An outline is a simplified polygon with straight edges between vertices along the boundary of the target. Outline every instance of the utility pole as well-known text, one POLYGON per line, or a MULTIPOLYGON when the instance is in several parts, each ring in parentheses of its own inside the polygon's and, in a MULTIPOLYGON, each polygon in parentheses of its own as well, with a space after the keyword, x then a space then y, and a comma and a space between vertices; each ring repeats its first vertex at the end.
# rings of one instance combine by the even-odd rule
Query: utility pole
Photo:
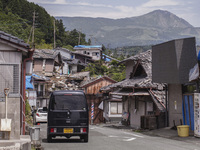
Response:
MULTIPOLYGON (((78 45, 80 45, 81 39, 81 31, 78 31, 79 35, 78 45)), ((80 30, 81 30, 81 29, 80 28, 80 30)))
POLYGON ((56 38, 55 40, 56 36, 55 38, 56 33, 55 26, 55 19, 54 21, 54 50, 56 47, 56 38))
POLYGON ((33 13, 33 24, 32 31, 33 29, 32 38, 32 47, 36 47, 34 45, 34 34, 35 22, 35 10, 33 13))
POLYGON ((93 35, 89 35, 90 37, 91 43, 90 46, 92 43, 92 39, 93 35))

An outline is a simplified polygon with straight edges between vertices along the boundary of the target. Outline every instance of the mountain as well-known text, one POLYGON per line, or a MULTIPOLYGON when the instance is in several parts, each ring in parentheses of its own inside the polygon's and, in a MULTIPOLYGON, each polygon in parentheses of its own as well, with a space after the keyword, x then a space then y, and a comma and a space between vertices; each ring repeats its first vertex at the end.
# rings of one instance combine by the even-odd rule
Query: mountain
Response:
POLYGON ((200 28, 196 28, 183 19, 178 17, 170 12, 161 10, 157 10, 141 16, 128 18, 116 19, 100 18, 78 17, 56 17, 56 19, 61 19, 67 30, 71 30, 76 29, 82 32, 87 35, 87 38, 91 38, 93 44, 104 44, 106 47, 113 48, 125 46, 142 45, 149 45, 156 44, 170 40, 179 38, 192 37, 196 37, 198 45, 200 42, 200 28))

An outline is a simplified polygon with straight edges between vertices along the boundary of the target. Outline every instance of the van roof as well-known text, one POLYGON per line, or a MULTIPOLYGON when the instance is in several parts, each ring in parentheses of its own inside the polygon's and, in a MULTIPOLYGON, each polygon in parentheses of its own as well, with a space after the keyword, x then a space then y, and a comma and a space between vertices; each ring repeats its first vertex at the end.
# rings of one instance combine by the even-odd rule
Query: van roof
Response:
POLYGON ((67 94, 80 95, 84 95, 84 92, 80 90, 62 90, 58 91, 55 91, 51 94, 56 95, 62 95, 67 94))

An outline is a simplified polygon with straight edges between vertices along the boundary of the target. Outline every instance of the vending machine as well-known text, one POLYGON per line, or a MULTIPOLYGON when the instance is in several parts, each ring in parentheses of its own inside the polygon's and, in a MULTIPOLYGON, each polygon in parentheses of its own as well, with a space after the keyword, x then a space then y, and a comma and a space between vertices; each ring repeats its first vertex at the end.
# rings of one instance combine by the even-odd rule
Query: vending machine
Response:
POLYGON ((196 137, 200 137, 200 93, 194 93, 194 136, 196 137))

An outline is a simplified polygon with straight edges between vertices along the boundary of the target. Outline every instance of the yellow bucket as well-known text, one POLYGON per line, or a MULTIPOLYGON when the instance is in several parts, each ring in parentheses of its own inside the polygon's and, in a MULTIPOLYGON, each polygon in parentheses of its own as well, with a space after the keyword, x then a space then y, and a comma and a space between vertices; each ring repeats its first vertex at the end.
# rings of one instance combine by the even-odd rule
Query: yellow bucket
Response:
POLYGON ((181 126, 177 126, 178 136, 183 137, 188 137, 189 135, 189 126, 187 125, 179 125, 181 126))

